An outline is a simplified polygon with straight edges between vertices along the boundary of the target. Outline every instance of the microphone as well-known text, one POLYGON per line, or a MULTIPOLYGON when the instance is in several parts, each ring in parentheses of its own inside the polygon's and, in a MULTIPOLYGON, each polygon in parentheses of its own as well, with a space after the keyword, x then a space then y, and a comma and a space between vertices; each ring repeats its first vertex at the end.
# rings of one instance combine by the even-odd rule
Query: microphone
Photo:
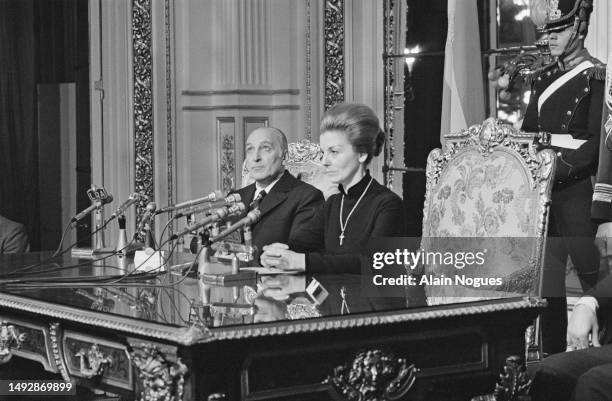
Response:
POLYGON ((171 236, 170 240, 174 240, 193 231, 197 230, 227 217, 235 215, 242 213, 246 209, 243 203, 236 203, 235 205, 223 207, 218 209, 209 216, 208 216, 201 221, 184 229, 184 230, 178 233, 171 236))
POLYGON ((211 238, 210 242, 216 242, 221 239, 227 236, 240 228, 245 226, 254 224, 259 221, 261 217, 260 209, 256 208, 251 211, 243 218, 221 232, 215 237, 211 238))
POLYGON ((183 202, 173 205, 165 207, 161 209, 157 210, 156 214, 158 214, 175 211, 176 210, 190 207, 206 202, 213 202, 218 200, 223 197, 223 193, 219 190, 215 190, 215 191, 201 198, 196 199, 183 202))
POLYGON ((82 219, 95 210, 98 209, 104 205, 109 203, 113 201, 113 196, 109 194, 104 197, 94 200, 91 205, 79 213, 71 219, 71 224, 76 222, 82 219))
POLYGON ((155 202, 149 202, 146 207, 145 213, 143 215, 137 227, 136 232, 137 233, 138 233, 142 230, 143 230, 146 224, 155 214, 156 209, 157 207, 155 202))
POLYGON ((135 192, 135 193, 131 194, 126 201, 117 208, 109 218, 107 222, 109 222, 115 218, 123 214, 124 214, 125 210, 142 199, 144 200, 148 200, 148 197, 145 196, 135 192))
POLYGON ((207 202, 206 204, 196 207, 192 207, 182 212, 177 213, 173 218, 179 218, 183 216, 192 214, 208 212, 216 208, 227 206, 234 204, 241 201, 241 195, 237 194, 232 194, 222 199, 212 202, 207 202))

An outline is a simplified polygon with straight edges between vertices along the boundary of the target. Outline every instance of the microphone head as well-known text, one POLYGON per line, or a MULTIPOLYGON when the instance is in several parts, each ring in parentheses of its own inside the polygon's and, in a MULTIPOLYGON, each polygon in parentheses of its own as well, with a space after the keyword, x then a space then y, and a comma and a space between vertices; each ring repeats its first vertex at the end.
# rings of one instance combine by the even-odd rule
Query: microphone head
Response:
POLYGON ((229 216, 240 214, 246 210, 246 206, 242 202, 238 202, 228 207, 228 215, 231 215, 229 216))
POLYGON ((146 212, 151 213, 155 213, 157 206, 155 202, 149 202, 146 207, 146 212))
POLYGON ((236 193, 229 195, 225 198, 227 202, 235 202, 233 203, 241 202, 242 200, 240 194, 236 193))
POLYGON ((261 216, 261 212, 260 211, 258 208, 256 208, 247 213, 247 217, 249 221, 249 224, 251 224, 251 225, 256 223, 260 220, 261 216))
POLYGON ((208 196, 211 202, 214 201, 216 201, 224 198, 224 196, 223 192, 219 190, 215 190, 214 192, 209 195, 208 196))
POLYGON ((224 219, 227 217, 237 215, 242 213, 245 209, 245 207, 243 203, 237 203, 230 205, 220 208, 213 212, 213 215, 215 215, 220 219, 224 219))

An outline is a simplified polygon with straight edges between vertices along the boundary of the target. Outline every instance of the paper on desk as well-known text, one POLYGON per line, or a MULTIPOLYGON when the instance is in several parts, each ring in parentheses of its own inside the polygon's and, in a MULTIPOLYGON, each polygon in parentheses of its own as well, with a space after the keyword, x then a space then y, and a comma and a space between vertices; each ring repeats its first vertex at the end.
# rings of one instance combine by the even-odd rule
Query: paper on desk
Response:
POLYGON ((253 271, 260 275, 278 275, 297 274, 302 271, 296 270, 286 270, 270 267, 248 266, 250 267, 240 267, 241 270, 253 271))

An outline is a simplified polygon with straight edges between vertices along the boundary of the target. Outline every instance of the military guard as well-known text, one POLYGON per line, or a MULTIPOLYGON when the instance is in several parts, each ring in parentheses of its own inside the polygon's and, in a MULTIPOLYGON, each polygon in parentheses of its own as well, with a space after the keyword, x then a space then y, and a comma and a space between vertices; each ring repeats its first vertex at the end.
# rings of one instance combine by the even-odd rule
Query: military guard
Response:
POLYGON ((569 255, 580 279, 584 291, 590 289, 600 279, 599 257, 594 241, 597 228, 591 217, 591 202, 593 194, 592 178, 597 170, 604 88, 605 65, 590 55, 583 45, 588 31, 589 18, 593 8, 593 0, 546 0, 546 22, 542 30, 548 34, 549 48, 555 61, 535 72, 532 77, 531 94, 522 127, 524 131, 539 132, 542 146, 554 149, 557 155, 557 167, 553 187, 549 225, 549 239, 547 243, 543 280, 545 296, 549 296, 549 307, 543 315, 542 322, 543 347, 545 353, 563 352, 566 348, 567 308, 565 294, 565 266, 569 255))

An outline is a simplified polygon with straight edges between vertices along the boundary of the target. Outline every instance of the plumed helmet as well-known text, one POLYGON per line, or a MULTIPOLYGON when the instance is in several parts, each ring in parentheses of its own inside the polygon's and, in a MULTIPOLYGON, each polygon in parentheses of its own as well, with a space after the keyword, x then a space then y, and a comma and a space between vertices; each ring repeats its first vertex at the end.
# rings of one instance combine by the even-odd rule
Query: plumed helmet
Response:
POLYGON ((545 23, 542 29, 545 32, 547 32, 564 29, 575 25, 576 22, 583 23, 585 33, 591 13, 593 9, 593 0, 546 0, 546 6, 545 23))

